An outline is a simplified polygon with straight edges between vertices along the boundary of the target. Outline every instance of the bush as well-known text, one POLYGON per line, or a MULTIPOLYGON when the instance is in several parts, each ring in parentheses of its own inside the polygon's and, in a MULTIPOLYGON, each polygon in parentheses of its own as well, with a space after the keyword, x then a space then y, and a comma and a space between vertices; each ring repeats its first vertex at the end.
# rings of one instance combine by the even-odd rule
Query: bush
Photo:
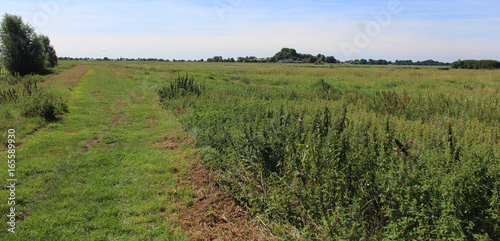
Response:
POLYGON ((3 103, 11 101, 13 101, 17 100, 19 96, 18 95, 17 91, 14 89, 8 89, 6 90, 0 90, 0 104, 3 103))
POLYGON ((171 99, 179 97, 183 97, 187 95, 191 95, 200 96, 202 92, 206 88, 200 84, 196 84, 193 77, 189 78, 188 73, 184 76, 178 76, 173 83, 170 83, 169 87, 165 86, 158 91, 159 96, 162 101, 164 100, 171 99))
POLYGON ((56 97, 53 93, 42 90, 33 92, 23 101, 21 113, 23 117, 42 117, 49 121, 53 121, 57 120, 57 115, 61 115, 68 112, 68 108, 67 104, 63 101, 61 97, 56 97))
POLYGON ((29 96, 33 93, 39 91, 37 84, 38 83, 42 82, 43 79, 38 75, 29 75, 22 77, 18 75, 12 76, 8 75, 10 76, 6 76, 6 80, 9 84, 14 85, 18 85, 12 88, 6 89, 4 90, 0 90, 0 104, 5 103, 11 101, 15 101, 21 98, 26 95, 29 96), (20 88, 18 84, 21 83, 23 84, 20 88))

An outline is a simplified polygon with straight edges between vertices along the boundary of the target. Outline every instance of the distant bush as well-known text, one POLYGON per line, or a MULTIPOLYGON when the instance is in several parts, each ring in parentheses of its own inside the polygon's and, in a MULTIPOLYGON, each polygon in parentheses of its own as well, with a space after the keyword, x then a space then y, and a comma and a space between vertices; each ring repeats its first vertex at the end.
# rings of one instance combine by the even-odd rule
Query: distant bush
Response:
POLYGON ((451 68, 458 69, 499 69, 500 67, 500 62, 495 60, 459 60, 457 61, 456 61, 451 64, 451 68))

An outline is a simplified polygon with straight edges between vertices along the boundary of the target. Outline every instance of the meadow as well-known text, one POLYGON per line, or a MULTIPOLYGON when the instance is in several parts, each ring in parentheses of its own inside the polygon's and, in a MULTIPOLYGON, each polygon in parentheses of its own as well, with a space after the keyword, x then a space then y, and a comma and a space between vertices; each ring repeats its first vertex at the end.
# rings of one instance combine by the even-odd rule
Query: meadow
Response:
MULTIPOLYGON (((89 70, 77 81, 45 78, 35 82, 49 82, 42 87, 62 98, 58 103, 68 103, 67 114, 63 107, 55 120, 22 114, 31 102, 14 99, 2 102, 0 130, 4 133, 13 126, 18 130, 21 143, 20 183, 21 237, 67 239, 74 237, 86 239, 187 239, 187 235, 175 227, 175 220, 168 217, 168 210, 176 210, 179 203, 192 203, 192 190, 177 186, 175 181, 187 168, 183 160, 194 155, 200 156, 202 164, 214 173, 219 184, 279 239, 322 240, 366 239, 407 240, 496 240, 500 238, 500 138, 500 70, 451 70, 439 67, 287 64, 140 62, 91 62, 61 61, 60 72, 72 71, 79 66, 88 66, 89 70), (150 146, 165 140, 165 135, 194 137, 195 148, 185 145, 179 150, 158 150, 150 146), (164 190, 176 190, 175 195, 164 190)), ((26 89, 22 83, 11 83, 4 77, 1 81, 0 90, 26 89)), ((1 190, 1 212, 5 217, 8 190, 1 190)), ((0 171, 6 173, 8 168, 2 164, 0 171)), ((2 146, 6 145, 6 137, 2 134, 2 146)), ((0 234, 9 237, 3 229, 0 234)))
POLYGON ((468 239, 493 240, 500 238, 499 179, 500 71, 466 71, 435 67, 415 67, 332 65, 328 66, 276 64, 203 64, 162 66, 147 70, 152 73, 178 79, 173 83, 166 84, 159 94, 166 107, 176 114, 195 139, 205 165, 218 174, 219 180, 240 203, 267 222, 273 232, 286 239, 356 239, 423 240, 427 239, 458 240, 468 239))

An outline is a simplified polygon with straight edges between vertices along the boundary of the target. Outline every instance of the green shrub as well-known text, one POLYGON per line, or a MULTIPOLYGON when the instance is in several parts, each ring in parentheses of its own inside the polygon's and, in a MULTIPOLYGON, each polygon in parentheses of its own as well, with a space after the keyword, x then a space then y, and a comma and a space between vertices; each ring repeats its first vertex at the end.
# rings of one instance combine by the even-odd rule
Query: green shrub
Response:
POLYGON ((0 104, 11 101, 14 101, 18 99, 19 97, 19 95, 16 89, 8 89, 6 90, 0 90, 0 104))
POLYGON ((38 87, 37 84, 43 80, 40 76, 34 75, 28 75, 23 77, 15 76, 8 76, 9 82, 12 82, 12 84, 17 84, 22 83, 21 88, 19 86, 3 90, 0 90, 0 104, 11 101, 15 101, 25 96, 29 96, 34 93, 38 91, 38 87))
POLYGON ((336 88, 330 84, 323 78, 316 82, 314 82, 313 87, 317 92, 319 97, 320 97, 327 100, 337 100, 343 95, 342 91, 336 88))
POLYGON ((22 116, 27 117, 42 117, 49 121, 53 121, 57 120, 57 116, 68 112, 68 108, 67 104, 63 101, 61 97, 58 97, 52 93, 44 90, 40 90, 30 94, 27 98, 24 99, 22 104, 21 111, 22 116))
POLYGON ((200 96, 202 92, 205 88, 204 85, 196 84, 193 77, 189 78, 188 73, 184 76, 178 76, 173 83, 169 83, 171 85, 162 87, 158 92, 159 96, 161 100, 167 100, 180 97, 183 97, 187 95, 191 95, 200 96))

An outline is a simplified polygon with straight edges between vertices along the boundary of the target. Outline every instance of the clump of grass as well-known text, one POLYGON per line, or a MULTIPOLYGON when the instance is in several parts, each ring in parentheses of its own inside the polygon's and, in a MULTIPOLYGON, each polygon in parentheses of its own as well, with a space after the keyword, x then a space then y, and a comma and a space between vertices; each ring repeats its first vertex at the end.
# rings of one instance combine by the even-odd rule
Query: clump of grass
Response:
POLYGON ((200 96, 205 89, 205 85, 195 83, 194 78, 190 77, 186 74, 185 76, 178 76, 173 83, 169 83, 171 85, 162 87, 158 92, 158 94, 161 100, 167 100, 175 98, 183 97, 189 95, 200 96))
POLYGON ((385 91, 377 92, 376 95, 377 100, 370 101, 375 105, 374 110, 378 108, 380 112, 393 113, 403 113, 411 102, 411 97, 407 93, 405 89, 401 95, 393 91, 385 91))
POLYGON ((327 82, 326 82, 325 78, 322 78, 318 81, 314 82, 313 87, 317 92, 319 97, 320 97, 327 100, 337 100, 341 97, 342 93, 342 91, 336 88, 327 82))

